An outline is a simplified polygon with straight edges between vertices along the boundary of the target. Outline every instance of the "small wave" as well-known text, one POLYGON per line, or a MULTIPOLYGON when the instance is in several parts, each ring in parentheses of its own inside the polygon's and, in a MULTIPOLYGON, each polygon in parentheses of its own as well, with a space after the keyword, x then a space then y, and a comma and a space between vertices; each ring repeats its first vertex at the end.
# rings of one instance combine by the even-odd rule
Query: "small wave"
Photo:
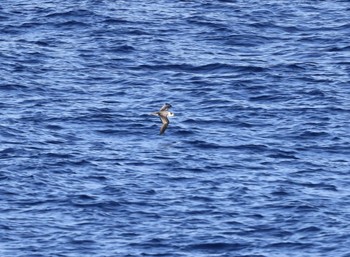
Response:
POLYGON ((45 144, 50 144, 57 145, 64 144, 67 142, 60 140, 55 140, 49 139, 51 140, 47 140, 46 139, 45 144))
POLYGON ((54 12, 46 15, 45 17, 50 18, 58 18, 56 17, 69 18, 86 17, 90 17, 95 15, 95 13, 91 11, 87 10, 69 10, 71 11, 59 12, 54 12))
POLYGON ((2 84, 0 88, 0 91, 5 90, 3 91, 8 90, 8 91, 15 90, 23 90, 28 88, 28 87, 23 85, 17 84, 2 84))
POLYGON ((319 227, 313 226, 309 226, 304 228, 298 229, 299 230, 295 232, 297 233, 312 233, 312 234, 322 231, 319 227))
POLYGON ((311 90, 304 93, 314 96, 324 97, 326 96, 324 92, 322 90, 318 89, 313 89, 315 90, 311 90))
POLYGON ((103 22, 108 24, 117 25, 128 23, 132 23, 129 21, 124 19, 112 18, 106 18, 103 22))
POLYGON ((171 71, 181 72, 196 73, 220 73, 241 72, 261 72, 266 69, 258 66, 237 66, 229 64, 217 63, 212 63, 210 64, 196 66, 188 64, 181 64, 159 65, 142 65, 132 68, 139 70, 153 70, 164 71, 162 70, 171 71))
POLYGON ((332 47, 328 49, 327 50, 327 51, 332 52, 339 52, 346 51, 350 51, 350 46, 344 46, 340 47, 332 47))
POLYGON ((0 151, 1 158, 0 156, 1 159, 2 157, 14 154, 18 151, 17 150, 16 148, 9 147, 11 148, 6 148, 0 151))
POLYGON ((286 249, 295 250, 302 250, 309 249, 314 247, 316 246, 310 243, 306 243, 290 242, 280 242, 278 243, 274 243, 267 246, 267 247, 278 248, 286 250, 286 249))
POLYGON ((234 146, 235 149, 242 150, 246 150, 255 151, 253 152, 257 151, 261 152, 262 151, 267 151, 269 149, 266 145, 256 144, 244 144, 242 145, 234 146))
POLYGON ((314 188, 317 189, 323 190, 334 191, 334 192, 338 191, 337 187, 335 185, 324 183, 313 183, 309 182, 311 183, 296 183, 294 184, 300 185, 304 187, 314 188))
POLYGON ((27 22, 23 23, 19 25, 18 24, 18 28, 25 29, 29 29, 44 25, 46 23, 36 22, 27 22))
POLYGON ((209 252, 222 252, 239 250, 243 249, 248 246, 246 244, 234 243, 223 243, 217 242, 219 243, 210 243, 192 244, 187 246, 186 248, 190 250, 199 250, 209 252))
POLYGON ((63 159, 71 160, 74 159, 74 155, 65 153, 47 153, 46 156, 50 158, 54 158, 63 159))
POLYGON ((54 124, 50 124, 45 126, 47 129, 56 131, 64 129, 62 126, 54 124))
POLYGON ((177 129, 175 133, 174 133, 175 135, 184 136, 189 136, 195 134, 195 132, 191 129, 186 130, 182 129, 177 129))
POLYGON ((85 22, 77 21, 73 20, 71 21, 67 21, 59 23, 56 23, 56 26, 59 27, 86 27, 90 26, 90 24, 85 22))
POLYGON ((301 138, 306 139, 312 139, 316 138, 329 136, 330 135, 326 132, 318 131, 306 131, 302 133, 298 136, 301 138))
POLYGON ((268 101, 281 100, 283 97, 283 95, 273 94, 265 94, 267 95, 263 95, 251 97, 248 99, 251 101, 257 101, 255 102, 262 101, 268 101))
POLYGON ((270 154, 267 156, 272 158, 279 159, 300 159, 296 156, 297 154, 297 152, 295 151, 291 151, 280 149, 271 149, 271 154, 270 154))
POLYGON ((253 35, 232 35, 226 38, 225 39, 225 44, 230 45, 228 46, 243 47, 255 47, 257 46, 262 47, 260 46, 267 43, 272 39, 270 38, 261 36, 253 35))
POLYGON ((130 132, 130 130, 126 129, 123 130, 119 129, 98 129, 94 131, 97 133, 109 135, 114 135, 129 134, 130 132))
POLYGON ((189 141, 186 143, 193 145, 191 146, 205 149, 216 149, 220 147, 221 146, 215 143, 212 143, 204 141, 198 140, 194 140, 196 141, 189 141))
POLYGON ((110 47, 106 49, 108 52, 115 53, 129 53, 136 50, 135 49, 135 48, 129 45, 120 45, 122 46, 110 47))

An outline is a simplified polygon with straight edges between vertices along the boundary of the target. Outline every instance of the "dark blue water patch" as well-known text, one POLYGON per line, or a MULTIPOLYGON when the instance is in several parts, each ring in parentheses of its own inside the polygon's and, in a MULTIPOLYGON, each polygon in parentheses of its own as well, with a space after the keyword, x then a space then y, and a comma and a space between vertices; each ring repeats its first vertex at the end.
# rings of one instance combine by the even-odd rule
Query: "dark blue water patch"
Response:
POLYGON ((236 251, 245 248, 247 245, 243 243, 223 243, 219 242, 217 243, 204 243, 191 245, 187 246, 191 251, 195 250, 196 251, 202 251, 210 254, 219 253, 224 253, 228 251, 236 251))
POLYGON ((121 208, 122 204, 114 201, 108 201, 106 202, 102 200, 96 199, 96 197, 85 195, 80 195, 78 196, 70 197, 69 200, 71 205, 72 205, 79 208, 90 209, 94 210, 95 209, 100 209, 104 211, 113 210, 118 209, 116 208, 121 208))
POLYGON ((267 43, 271 40, 271 38, 260 36, 258 36, 253 34, 251 35, 231 35, 226 37, 220 40, 225 40, 225 44, 229 45, 227 46, 242 47, 255 47, 260 46, 267 43))
POLYGON ((76 10, 69 10, 61 12, 55 11, 54 11, 51 13, 46 15, 46 17, 51 18, 66 18, 77 19, 89 17, 96 17, 96 13, 93 12, 93 11, 82 9, 78 9, 76 10))
POLYGON ((197 27, 203 27, 214 30, 215 31, 225 32, 229 32, 231 31, 229 27, 223 20, 217 19, 203 19, 203 16, 198 16, 194 15, 192 16, 187 18, 186 21, 186 22, 190 24, 195 24, 199 26, 197 27))
POLYGON ((194 141, 189 141, 186 143, 192 146, 192 147, 196 147, 202 149, 216 149, 221 147, 221 145, 214 143, 209 142, 200 140, 196 140, 194 141))
POLYGON ((315 90, 311 90, 306 92, 301 92, 302 95, 308 94, 314 96, 321 97, 325 97, 326 95, 327 94, 323 91, 318 89, 313 89, 315 90))
POLYGON ((117 46, 111 47, 107 50, 110 51, 112 53, 128 53, 132 52, 136 50, 135 48, 129 45, 120 45, 122 46, 117 46))
POLYGON ((272 195, 277 196, 286 197, 290 195, 290 194, 287 189, 286 189, 282 187, 280 188, 279 188, 275 190, 271 193, 272 195))
POLYGON ((338 191, 337 187, 329 183, 313 183, 309 182, 311 183, 291 182, 294 183, 296 185, 317 189, 323 190, 334 191, 338 191))
POLYGON ((340 52, 344 51, 346 52, 350 51, 350 46, 341 46, 337 47, 332 47, 328 49, 328 51, 333 52, 340 52))
POLYGON ((194 133, 196 132, 191 129, 178 129, 175 131, 175 135, 186 137, 190 136, 194 134, 196 134, 194 133))
POLYGON ((317 233, 322 231, 323 230, 319 228, 314 226, 310 226, 308 227, 302 228, 298 230, 298 232, 306 234, 306 235, 311 234, 317 233))
POLYGON ((27 89, 27 87, 23 85, 17 84, 2 84, 0 90, 3 91, 19 90, 23 90, 27 89))
POLYGON ((47 127, 46 128, 50 130, 57 131, 63 130, 65 128, 61 126, 56 124, 49 124, 45 126, 47 127))
POLYGON ((12 155, 18 152, 18 149, 17 149, 13 147, 8 147, 10 148, 5 148, 0 151, 2 159, 3 158, 4 158, 12 155))
POLYGON ((108 17, 102 22, 112 25, 118 25, 132 23, 132 21, 128 21, 128 20, 122 18, 108 17))
POLYGON ((240 150, 246 150, 254 152, 265 152, 269 150, 269 147, 265 145, 255 144, 242 144, 244 145, 240 145, 234 146, 235 149, 240 150))
POLYGON ((259 96, 250 97, 249 100, 252 101, 258 101, 263 102, 263 101, 267 102, 274 101, 280 101, 289 99, 290 98, 286 95, 283 95, 277 92, 271 92, 271 94, 257 95, 259 96))
POLYGON ((70 29, 78 29, 85 28, 90 26, 90 24, 84 22, 76 21, 72 20, 74 21, 67 21, 55 24, 57 25, 55 26, 59 28, 70 29))
POLYGON ((214 63, 210 64, 198 66, 195 66, 186 64, 182 64, 160 65, 142 65, 134 68, 134 69, 141 70, 165 71, 170 71, 194 73, 220 73, 243 72, 263 72, 264 68, 256 66, 236 66, 228 64, 220 63, 214 63))
POLYGON ((326 132, 320 131, 306 131, 302 133, 298 136, 301 138, 307 139, 311 139, 321 137, 325 137, 330 135, 326 132))
POLYGON ((301 243, 287 242, 284 242, 280 243, 275 243, 268 245, 268 247, 281 249, 298 250, 304 250, 316 247, 316 245, 309 243, 301 243))
POLYGON ((268 155, 268 157, 278 159, 298 159, 300 158, 296 156, 297 152, 291 151, 277 150, 273 150, 275 151, 270 151, 274 153, 272 153, 268 155))
POLYGON ((118 128, 120 129, 103 129, 95 130, 96 133, 98 133, 110 135, 117 135, 115 136, 121 135, 130 134, 130 131, 126 129, 122 129, 118 128))

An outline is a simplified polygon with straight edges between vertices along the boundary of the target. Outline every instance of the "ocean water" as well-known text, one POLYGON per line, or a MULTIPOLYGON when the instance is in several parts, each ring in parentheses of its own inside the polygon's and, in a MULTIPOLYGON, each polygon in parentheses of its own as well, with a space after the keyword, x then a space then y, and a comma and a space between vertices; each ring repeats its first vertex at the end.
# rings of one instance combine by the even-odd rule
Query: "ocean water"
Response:
POLYGON ((219 0, 150 0, 87 0, 73 1, 3 0, 0 6, 0 255, 5 257, 80 256, 112 257, 116 256, 217 257, 350 256, 350 42, 349 1, 219 0), (171 117, 169 126, 164 135, 159 136, 161 121, 150 113, 158 110, 166 102, 171 103, 175 117, 171 117))

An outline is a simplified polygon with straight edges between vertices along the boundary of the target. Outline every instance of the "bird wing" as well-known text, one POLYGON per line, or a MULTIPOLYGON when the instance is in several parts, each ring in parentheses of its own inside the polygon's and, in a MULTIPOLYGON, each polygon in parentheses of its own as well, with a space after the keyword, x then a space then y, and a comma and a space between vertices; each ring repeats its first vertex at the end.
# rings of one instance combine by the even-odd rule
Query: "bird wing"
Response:
POLYGON ((163 123, 163 124, 160 129, 160 135, 162 135, 164 133, 168 126, 168 123, 163 123))
POLYGON ((160 135, 164 133, 168 126, 169 122, 169 121, 167 117, 165 113, 165 116, 164 113, 159 113, 159 116, 161 120, 163 125, 161 126, 160 131, 160 135))
POLYGON ((171 104, 165 103, 160 110, 161 111, 166 111, 173 106, 169 105, 171 104))

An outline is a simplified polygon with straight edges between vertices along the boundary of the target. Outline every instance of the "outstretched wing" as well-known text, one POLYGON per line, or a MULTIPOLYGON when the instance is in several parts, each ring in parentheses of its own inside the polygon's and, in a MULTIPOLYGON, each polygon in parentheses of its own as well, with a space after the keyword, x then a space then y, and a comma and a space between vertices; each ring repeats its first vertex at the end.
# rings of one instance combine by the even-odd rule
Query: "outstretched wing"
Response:
POLYGON ((168 118, 165 116, 161 114, 159 114, 159 116, 162 122, 162 125, 160 131, 160 135, 164 133, 168 126, 169 122, 168 118))
POLYGON ((160 131, 160 135, 162 135, 164 133, 168 126, 168 123, 165 123, 161 126, 160 131))
POLYGON ((169 105, 171 104, 165 103, 160 110, 161 111, 166 111, 173 106, 169 105))

